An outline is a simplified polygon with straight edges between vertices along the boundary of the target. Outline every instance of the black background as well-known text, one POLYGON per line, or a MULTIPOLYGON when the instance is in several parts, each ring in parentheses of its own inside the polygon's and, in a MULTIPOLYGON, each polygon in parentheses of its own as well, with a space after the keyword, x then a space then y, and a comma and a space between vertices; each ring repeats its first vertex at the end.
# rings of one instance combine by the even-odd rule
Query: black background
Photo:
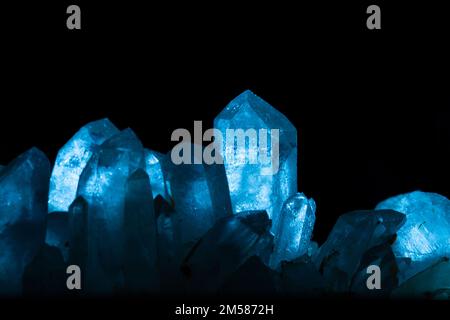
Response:
POLYGON ((193 120, 203 120, 205 128, 211 127, 213 119, 229 101, 246 89, 250 89, 284 113, 297 126, 299 147, 298 172, 299 189, 317 201, 317 217, 314 239, 323 242, 338 216, 350 210, 371 208, 387 197, 419 189, 449 195, 448 149, 450 140, 448 27, 445 7, 427 2, 375 2, 346 3, 342 1, 305 3, 279 2, 249 2, 245 5, 226 1, 203 3, 170 2, 147 4, 125 2, 67 1, 21 3, 2 6, 2 70, 0 126, 0 164, 5 164, 32 146, 38 146, 53 161, 59 148, 83 125, 90 121, 107 117, 120 128, 132 127, 146 147, 166 153, 172 145, 170 135, 175 128, 193 128, 193 120), (380 5, 382 12, 382 30, 366 30, 366 7, 374 3, 380 5), (65 10, 69 4, 79 4, 82 12, 82 30, 67 30, 65 10))

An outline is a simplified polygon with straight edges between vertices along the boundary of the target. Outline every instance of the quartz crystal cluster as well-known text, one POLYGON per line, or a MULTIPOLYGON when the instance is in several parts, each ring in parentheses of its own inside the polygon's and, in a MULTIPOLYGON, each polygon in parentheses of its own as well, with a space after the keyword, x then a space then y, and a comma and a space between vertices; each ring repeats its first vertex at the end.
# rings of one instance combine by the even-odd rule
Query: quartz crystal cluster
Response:
POLYGON ((76 294, 97 296, 129 294, 232 294, 237 293, 306 296, 354 295, 372 297, 408 297, 448 299, 450 294, 450 201, 442 195, 417 191, 393 197, 379 203, 374 210, 362 210, 342 214, 324 243, 320 245, 312 241, 316 209, 315 201, 297 190, 297 130, 285 116, 252 92, 246 91, 230 102, 213 122, 224 139, 215 141, 224 161, 210 164, 200 162, 175 164, 169 155, 146 149, 131 129, 119 130, 107 119, 91 122, 79 130, 61 149, 52 168, 46 156, 34 147, 5 166, 0 166, 0 296, 76 294), (66 286, 67 266, 80 266, 82 290, 69 291, 66 286), (378 266, 381 289, 372 291, 368 286, 370 266, 378 266), (272 162, 247 161, 254 155, 252 148, 277 157, 275 171, 272 162), (244 150, 236 149, 237 137, 227 133, 240 131, 248 134, 243 141, 244 150), (250 141, 252 132, 269 135, 250 141), (235 157, 226 157, 231 152, 235 157))

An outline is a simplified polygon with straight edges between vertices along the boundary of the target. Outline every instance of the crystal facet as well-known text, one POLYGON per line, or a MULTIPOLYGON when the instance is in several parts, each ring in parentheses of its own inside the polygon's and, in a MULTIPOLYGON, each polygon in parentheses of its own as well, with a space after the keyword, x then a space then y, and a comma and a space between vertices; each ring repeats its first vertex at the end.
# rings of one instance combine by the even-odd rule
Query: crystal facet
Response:
POLYGON ((152 187, 153 199, 160 195, 168 201, 170 197, 168 194, 168 189, 166 185, 166 178, 162 166, 162 162, 164 162, 165 155, 148 149, 144 149, 145 155, 146 171, 150 179, 151 187, 152 187))
POLYGON ((103 142, 119 132, 119 130, 107 119, 92 122, 80 129, 64 146, 58 153, 51 177, 50 183, 49 202, 49 212, 58 211, 68 211, 70 204, 74 201, 78 185, 80 175, 92 155, 103 142))
POLYGON ((273 237, 270 233, 270 228, 271 222, 265 211, 251 211, 244 212, 221 219, 211 228, 192 250, 186 258, 183 268, 189 290, 196 292, 215 292, 224 283, 225 279, 238 269, 246 260, 252 256, 265 256, 271 248, 273 237))
POLYGON ((307 252, 309 247, 315 220, 315 212, 316 206, 313 199, 307 199, 303 193, 297 193, 286 200, 282 208, 278 228, 276 232, 274 252, 272 255, 271 264, 272 268, 276 269, 279 265, 281 261, 289 261, 298 258, 307 252))
POLYGON ((376 209, 391 209, 405 214, 407 218, 405 224, 398 232, 398 237, 393 247, 396 256, 409 258, 412 260, 411 265, 406 268, 406 270, 402 270, 403 278, 406 279, 434 263, 441 257, 446 255, 450 256, 450 201, 445 197, 439 194, 416 191, 411 193, 399 195, 388 199, 378 204, 376 209))
MULTIPOLYGON (((103 143, 97 152, 93 154, 80 177, 77 196, 82 196, 89 204, 88 226, 89 238, 89 256, 87 269, 96 277, 96 290, 101 293, 110 293, 119 288, 123 288, 124 282, 123 276, 124 238, 124 210, 128 177, 138 169, 145 169, 144 150, 141 143, 131 129, 126 129, 103 143)), ((152 201, 151 191, 148 197, 152 201)))
POLYGON ((168 174, 168 180, 174 208, 176 212, 173 221, 176 234, 180 236, 179 247, 179 255, 184 256, 192 247, 214 224, 219 219, 228 216, 232 214, 231 203, 229 195, 229 191, 224 166, 220 164, 187 164, 174 165, 169 155, 165 164, 168 174))
POLYGON ((340 216, 327 239, 313 258, 314 262, 321 272, 331 289, 337 292, 345 292, 349 289, 353 276, 357 271, 364 253, 373 247, 394 241, 397 231, 405 221, 405 215, 392 210, 368 211, 351 212, 340 216))
POLYGON ((47 201, 50 172, 50 164, 46 156, 36 148, 32 148, 17 158, 0 173, 0 295, 6 294, 11 295, 20 294, 22 290, 22 277, 25 267, 35 256, 45 241, 45 229, 47 210, 47 201))
POLYGON ((278 230, 279 215, 282 205, 287 198, 297 192, 297 133, 296 129, 285 116, 250 91, 245 91, 228 104, 225 109, 214 119, 214 127, 220 131, 223 138, 221 150, 224 162, 230 190, 234 213, 249 210, 266 210, 273 222, 272 230, 278 230), (237 143, 234 134, 238 134, 237 129, 249 134, 240 147, 237 143), (279 130, 279 137, 268 138, 275 130, 279 130), (262 155, 269 155, 271 161, 262 161, 262 155), (279 153, 278 160, 274 147, 275 145, 279 146, 279 153), (256 149, 259 155, 258 161, 254 161, 256 149), (278 163, 278 168, 274 169, 273 163, 278 163), (231 137, 230 132, 234 133, 231 137))

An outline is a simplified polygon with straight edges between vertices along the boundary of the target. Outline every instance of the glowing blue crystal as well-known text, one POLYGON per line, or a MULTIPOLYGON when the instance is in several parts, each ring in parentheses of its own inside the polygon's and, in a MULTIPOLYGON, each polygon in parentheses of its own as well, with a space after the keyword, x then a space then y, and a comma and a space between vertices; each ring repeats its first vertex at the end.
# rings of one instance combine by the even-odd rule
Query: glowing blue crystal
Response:
MULTIPOLYGON (((184 256, 190 249, 214 224, 219 219, 228 216, 232 214, 231 204, 225 170, 223 164, 215 164, 209 165, 204 163, 200 164, 184 164, 175 165, 168 156, 164 166, 167 168, 168 176, 168 183, 172 197, 173 205, 176 214, 173 218, 174 227, 176 235, 180 237, 179 242, 179 255, 184 256)), ((194 145, 189 145, 193 151, 194 145)))
MULTIPOLYGON (((88 225, 89 229, 89 250, 88 268, 96 277, 96 291, 102 293, 110 293, 119 288, 123 288, 124 229, 124 215, 125 199, 128 177, 137 170, 145 168, 144 147, 131 129, 126 129, 103 143, 97 152, 93 154, 80 177, 77 196, 82 196, 89 205, 88 225)), ((151 191, 147 197, 152 200, 151 191)))
POLYGON ((47 211, 47 199, 50 174, 50 164, 43 152, 33 148, 18 157, 0 173, 0 295, 17 295, 22 291, 22 277, 25 267, 31 261, 45 241, 45 227, 47 211))
POLYGON ((412 260, 411 265, 402 271, 405 280, 420 271, 429 266, 443 256, 450 256, 450 201, 444 196, 434 193, 429 193, 417 191, 410 193, 399 195, 388 199, 378 204, 376 209, 391 209, 405 214, 407 218, 404 226, 399 230, 397 239, 393 246, 394 252, 397 257, 406 257, 412 260))
POLYGON ((274 251, 271 258, 271 268, 277 269, 281 261, 291 261, 307 253, 309 247, 315 220, 315 212, 316 206, 313 199, 309 199, 302 193, 297 193, 286 200, 282 208, 281 213, 280 220, 276 234, 274 251))
POLYGON ((238 212, 250 210, 266 210, 273 222, 272 231, 278 230, 279 215, 282 205, 287 198, 297 192, 297 133, 296 129, 285 116, 250 91, 245 91, 228 104, 225 109, 214 119, 214 127, 222 133, 223 140, 221 150, 224 162, 230 190, 232 203, 234 212, 238 212), (231 135, 229 129, 233 129, 235 134, 241 130, 248 134, 243 143, 231 135), (276 130, 279 130, 279 138, 276 137, 276 130), (276 155, 277 145, 279 149, 279 156, 276 155))
POLYGON ((350 288, 353 277, 358 270, 365 253, 370 249, 380 245, 393 242, 396 236, 397 230, 402 226, 405 221, 405 215, 401 213, 391 210, 383 210, 373 211, 367 210, 351 212, 340 216, 324 244, 320 248, 316 255, 313 257, 313 261, 322 274, 329 287, 336 292, 347 292, 350 288))
POLYGON ((93 153, 97 150, 98 146, 111 137, 120 131, 107 119, 97 121, 92 122, 80 129, 61 149, 58 154, 56 160, 53 170, 50 182, 49 203, 49 212, 58 211, 68 211, 69 206, 75 199, 79 178, 83 170, 93 153))
POLYGON ((165 155, 149 149, 145 149, 145 153, 146 171, 150 179, 151 186, 154 200, 159 194, 167 201, 169 201, 170 197, 168 194, 168 189, 166 185, 166 178, 161 165, 165 158, 165 155))

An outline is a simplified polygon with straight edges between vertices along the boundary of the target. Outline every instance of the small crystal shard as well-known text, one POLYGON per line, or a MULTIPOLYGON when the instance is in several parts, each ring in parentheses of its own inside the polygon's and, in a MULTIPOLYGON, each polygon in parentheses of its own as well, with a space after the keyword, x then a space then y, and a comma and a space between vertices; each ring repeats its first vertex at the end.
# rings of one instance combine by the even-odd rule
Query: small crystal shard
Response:
POLYGON ((450 255, 450 201, 445 197, 439 194, 416 191, 411 193, 399 195, 388 199, 378 204, 376 209, 391 209, 405 214, 407 218, 404 226, 399 230, 397 239, 393 247, 395 255, 400 258, 404 257, 412 259, 411 264, 406 270, 402 270, 403 280, 405 280, 434 263, 441 257, 446 255, 450 255))
POLYGON ((17 158, 0 173, 0 294, 13 295, 20 294, 22 290, 22 277, 25 267, 29 264, 45 241, 45 227, 47 211, 47 199, 50 174, 50 164, 46 156, 36 148, 32 148, 17 158))
POLYGON ((353 276, 357 271, 364 254, 367 250, 385 243, 392 243, 395 239, 397 230, 402 226, 405 221, 405 215, 401 213, 391 210, 386 210, 370 211, 368 210, 351 212, 340 216, 327 239, 313 258, 315 264, 323 275, 329 287, 336 292, 345 292, 349 290, 353 276))
MULTIPOLYGON (((232 214, 231 204, 225 170, 223 164, 195 164, 194 160, 191 164, 181 164, 177 165, 172 162, 170 155, 165 163, 168 174, 168 183, 170 186, 170 192, 176 214, 173 218, 174 229, 180 237, 179 246, 179 254, 182 258, 192 247, 214 224, 219 219, 228 216, 232 214)), ((193 144, 188 146, 188 148, 194 148, 193 144)))
POLYGON ((164 161, 165 156, 155 151, 153 151, 148 149, 144 149, 145 155, 146 171, 150 179, 151 186, 154 200, 159 194, 167 201, 169 201, 170 197, 168 193, 168 189, 166 185, 166 179, 165 175, 163 171, 162 164, 164 161))
POLYGON ((225 109, 214 119, 214 127, 220 131, 223 137, 222 141, 221 152, 224 162, 230 190, 234 213, 249 210, 266 210, 273 222, 272 231, 278 230, 279 215, 283 204, 286 199, 297 192, 297 133, 296 129, 283 114, 279 112, 266 102, 250 91, 245 91, 228 104, 225 109), (235 137, 240 133, 244 133, 243 140, 235 137), (278 129, 279 137, 275 136, 278 129))
POLYGON ((276 233, 274 251, 271 260, 271 268, 277 269, 281 261, 289 261, 298 258, 307 252, 309 247, 315 220, 315 212, 316 206, 313 199, 307 199, 303 193, 297 193, 286 200, 282 208, 280 216, 280 221, 276 233))
POLYGON ((195 292, 216 292, 230 275, 234 272, 249 258, 255 255, 260 257, 266 255, 272 248, 273 237, 270 232, 271 222, 265 211, 251 211, 241 213, 220 219, 205 235, 196 245, 185 259, 183 270, 187 282, 188 290, 195 292))
POLYGON ((107 119, 91 122, 82 128, 62 147, 57 156, 51 177, 50 183, 49 202, 49 212, 58 211, 68 211, 69 206, 75 199, 79 178, 83 170, 93 153, 97 150, 98 146, 111 137, 120 131, 107 119))
POLYGON ((83 270, 85 270, 85 277, 82 278, 82 287, 86 289, 86 283, 91 281, 84 281, 84 279, 88 280, 89 276, 93 273, 87 267, 88 256, 90 251, 88 245, 88 212, 89 206, 82 196, 76 198, 69 208, 68 218, 69 238, 69 264, 73 265, 77 265, 83 270))

